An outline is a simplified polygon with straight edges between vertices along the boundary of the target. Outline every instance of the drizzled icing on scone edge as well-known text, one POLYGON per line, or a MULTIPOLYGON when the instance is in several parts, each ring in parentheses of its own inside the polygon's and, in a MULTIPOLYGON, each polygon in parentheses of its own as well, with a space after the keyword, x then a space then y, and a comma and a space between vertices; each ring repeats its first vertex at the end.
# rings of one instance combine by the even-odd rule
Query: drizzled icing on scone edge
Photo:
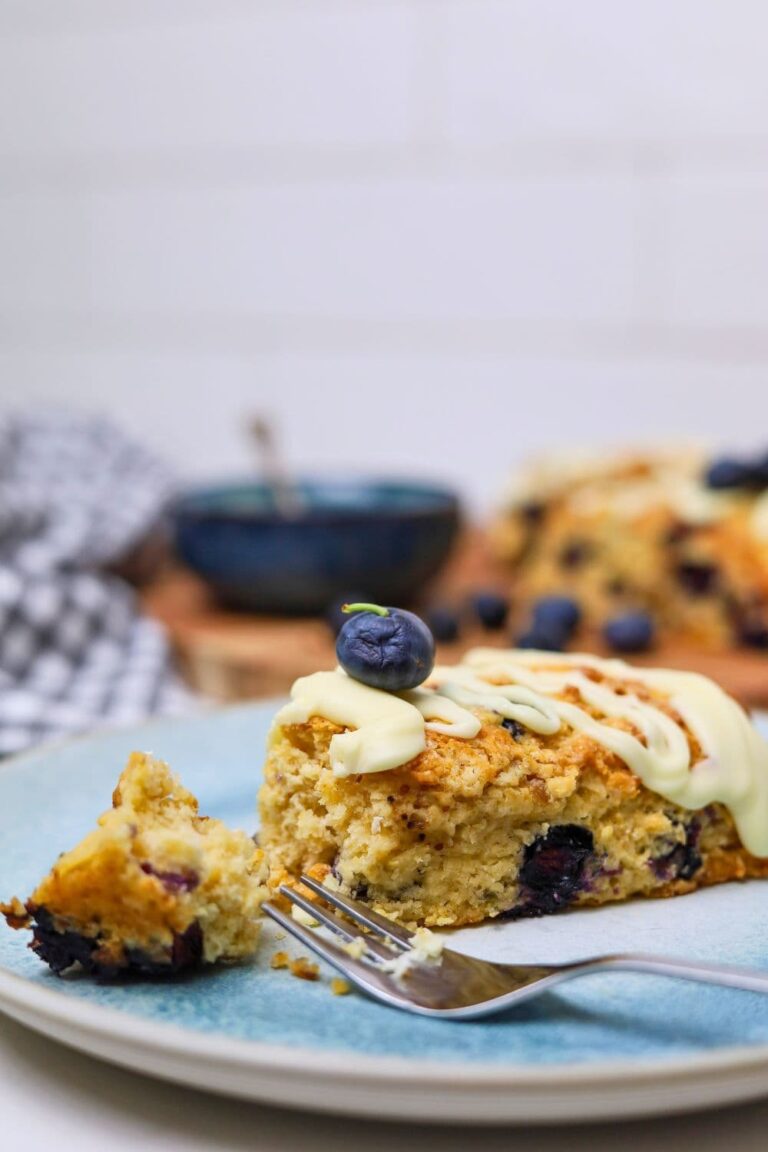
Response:
POLYGON ((435 668, 426 687, 393 694, 370 688, 337 671, 316 673, 295 682, 291 701, 276 715, 276 726, 305 722, 312 716, 321 716, 350 730, 332 737, 329 754, 334 772, 340 776, 384 771, 399 767, 422 753, 426 747, 425 728, 465 740, 476 736, 482 724, 473 709, 494 711, 542 735, 552 735, 564 725, 583 733, 620 757, 649 789, 684 808, 697 809, 718 801, 730 810, 744 846, 756 856, 768 856, 768 747, 739 705, 711 681, 699 674, 633 667, 620 660, 606 660, 587 655, 514 650, 478 649, 469 652, 460 666, 435 668), (636 681, 664 694, 704 750, 704 758, 692 766, 689 742, 683 729, 664 711, 626 690, 621 693, 584 675, 589 668, 620 682, 636 681), (580 707, 559 697, 569 688, 576 689, 583 703, 607 718, 623 718, 643 734, 644 743, 628 732, 602 722, 580 707))

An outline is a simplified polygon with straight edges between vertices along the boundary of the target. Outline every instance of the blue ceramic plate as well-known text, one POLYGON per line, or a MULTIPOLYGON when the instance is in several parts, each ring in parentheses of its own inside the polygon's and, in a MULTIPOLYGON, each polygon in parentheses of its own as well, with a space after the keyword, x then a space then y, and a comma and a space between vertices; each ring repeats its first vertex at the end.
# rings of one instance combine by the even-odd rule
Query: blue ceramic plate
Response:
MULTIPOLYGON (((181 980, 100 986, 82 978, 54 979, 26 947, 25 934, 0 928, 0 1008, 39 1031, 112 1062, 214 1091, 297 1106, 386 1116, 473 1121, 568 1120, 679 1110, 768 1094, 768 997, 647 977, 618 974, 587 978, 504 1017, 482 1022, 442 1022, 411 1017, 358 996, 333 997, 326 972, 319 983, 307 983, 268 966, 273 928, 265 928, 266 944, 254 966, 209 972, 181 980)), ((59 851, 76 843, 108 804, 115 779, 130 750, 140 747, 168 759, 200 798, 203 811, 250 830, 256 826, 255 796, 272 705, 259 704, 116 732, 45 749, 0 765, 0 871, 2 896, 27 895, 59 851)), ((768 967, 768 884, 728 885, 674 900, 641 902, 516 924, 494 924, 448 934, 454 947, 497 959, 555 961, 628 948, 768 967)))

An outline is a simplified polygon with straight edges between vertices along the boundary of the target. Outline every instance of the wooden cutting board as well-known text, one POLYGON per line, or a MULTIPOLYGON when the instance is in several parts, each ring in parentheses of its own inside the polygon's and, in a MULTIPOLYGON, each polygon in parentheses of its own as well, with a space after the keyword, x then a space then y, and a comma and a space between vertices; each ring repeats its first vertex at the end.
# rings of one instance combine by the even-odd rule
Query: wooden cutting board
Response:
MULTIPOLYGON (((218 606, 201 580, 188 570, 173 567, 154 580, 142 593, 145 610, 160 621, 169 632, 183 675, 194 689, 224 702, 286 694, 294 680, 299 676, 335 666, 334 638, 324 620, 233 613, 218 606)), ((740 651, 713 653, 667 643, 646 656, 633 658, 636 663, 699 671, 713 678, 747 706, 768 706, 768 654, 740 651)), ((503 586, 504 580, 487 555, 481 535, 474 532, 465 538, 438 584, 432 589, 431 600, 460 603, 473 588, 503 586)), ((477 626, 464 627, 459 642, 438 645, 438 663, 456 663, 467 649, 479 645, 508 647, 508 630, 489 632, 477 626)), ((592 643, 579 646, 603 654, 607 654, 596 636, 592 643)))

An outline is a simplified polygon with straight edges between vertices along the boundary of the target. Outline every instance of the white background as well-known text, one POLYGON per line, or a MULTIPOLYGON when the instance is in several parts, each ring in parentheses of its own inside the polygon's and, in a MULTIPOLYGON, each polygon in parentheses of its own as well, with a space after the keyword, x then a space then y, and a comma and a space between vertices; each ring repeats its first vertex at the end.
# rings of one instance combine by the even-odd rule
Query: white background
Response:
POLYGON ((762 0, 649 0, 641 5, 601 0, 173 0, 0 0, 0 409, 47 402, 101 406, 164 451, 190 476, 234 472, 249 465, 242 421, 256 410, 273 414, 294 467, 391 469, 454 479, 478 507, 490 504, 511 464, 543 446, 700 437, 727 446, 768 442, 768 9, 762 0))

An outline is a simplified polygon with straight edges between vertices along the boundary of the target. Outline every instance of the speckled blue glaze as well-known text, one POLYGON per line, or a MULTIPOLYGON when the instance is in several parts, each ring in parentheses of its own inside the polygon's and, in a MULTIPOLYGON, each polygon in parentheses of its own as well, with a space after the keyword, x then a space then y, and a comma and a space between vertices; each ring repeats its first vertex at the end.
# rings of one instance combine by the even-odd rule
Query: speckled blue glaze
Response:
MULTIPOLYGON (((313 985, 267 967, 268 946, 252 966, 208 972, 172 982, 148 981, 99 986, 82 978, 55 979, 26 948, 26 935, 0 926, 0 966, 60 994, 202 1032, 317 1049, 451 1061, 540 1065, 661 1059, 743 1045, 768 1045, 768 997, 652 978, 617 974, 586 979, 505 1016, 484 1022, 441 1022, 409 1017, 354 994, 341 998, 331 995, 326 977, 313 985)), ((130 750, 138 747, 167 758, 201 799, 202 810, 251 831, 255 826, 255 793, 272 706, 258 705, 211 713, 182 722, 162 722, 43 750, 0 766, 0 896, 27 895, 60 850, 70 847, 93 825, 95 814, 107 807, 117 775, 130 750)), ((601 951, 634 948, 768 967, 768 884, 728 885, 671 901, 645 901, 526 922, 490 925, 451 934, 453 946, 501 959, 560 960, 601 951)))

